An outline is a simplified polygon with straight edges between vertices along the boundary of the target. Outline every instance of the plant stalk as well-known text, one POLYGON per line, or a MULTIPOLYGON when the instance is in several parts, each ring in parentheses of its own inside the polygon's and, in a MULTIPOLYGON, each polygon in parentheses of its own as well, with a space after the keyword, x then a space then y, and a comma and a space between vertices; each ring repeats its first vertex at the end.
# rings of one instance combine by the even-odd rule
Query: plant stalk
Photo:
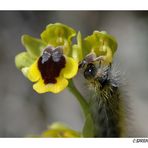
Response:
POLYGON ((69 80, 69 83, 68 88, 70 92, 74 95, 80 104, 81 108, 82 109, 85 116, 85 118, 86 118, 89 112, 89 106, 86 100, 85 99, 80 93, 75 86, 73 82, 73 80, 69 80))

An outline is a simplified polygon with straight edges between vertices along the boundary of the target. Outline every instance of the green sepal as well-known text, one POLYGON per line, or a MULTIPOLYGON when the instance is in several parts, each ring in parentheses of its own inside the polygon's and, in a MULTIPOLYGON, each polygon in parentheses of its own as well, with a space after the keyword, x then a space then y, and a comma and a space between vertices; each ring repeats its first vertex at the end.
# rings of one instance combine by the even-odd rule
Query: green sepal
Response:
POLYGON ((83 129, 83 137, 93 137, 94 135, 94 125, 91 115, 92 114, 88 114, 86 118, 86 119, 83 129))
POLYGON ((56 47, 59 46, 63 46, 64 48, 64 54, 68 55, 71 49, 71 42, 72 36, 73 38, 76 34, 76 31, 70 27, 66 25, 60 23, 56 23, 54 24, 50 24, 46 27, 45 32, 44 30, 41 34, 41 39, 49 45, 56 47))
POLYGON ((52 137, 67 138, 77 138, 81 136, 82 135, 78 132, 70 128, 64 124, 57 122, 54 123, 48 127, 48 130, 44 131, 41 135, 41 137, 52 137))
POLYGON ((29 67, 35 60, 34 58, 33 60, 27 52, 23 52, 19 53, 19 54, 15 56, 15 64, 17 68, 21 70, 22 68, 29 67))
POLYGON ((112 55, 116 52, 117 48, 117 42, 114 37, 108 34, 104 31, 98 32, 100 31, 94 31, 92 35, 88 36, 84 39, 84 46, 85 50, 91 52, 93 50, 96 54, 98 56, 107 54, 106 53, 106 48, 107 46, 111 48, 112 52, 112 55))
POLYGON ((81 34, 82 33, 78 32, 77 37, 77 44, 74 44, 72 48, 73 48, 72 51, 72 57, 79 62, 80 61, 83 59, 83 50, 82 43, 83 45, 82 40, 81 34))
POLYGON ((31 58, 37 59, 41 54, 43 50, 46 46, 47 44, 42 41, 43 40, 37 39, 28 35, 23 35, 21 39, 22 43, 26 49, 31 58))

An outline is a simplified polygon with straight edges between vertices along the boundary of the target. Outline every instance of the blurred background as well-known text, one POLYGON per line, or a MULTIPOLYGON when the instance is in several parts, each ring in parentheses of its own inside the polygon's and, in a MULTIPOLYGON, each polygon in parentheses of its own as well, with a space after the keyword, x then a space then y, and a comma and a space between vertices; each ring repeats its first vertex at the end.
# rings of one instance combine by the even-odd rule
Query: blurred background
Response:
MULTIPOLYGON (((136 130, 128 134, 132 136, 148 136, 148 76, 148 12, 132 11, 134 12, 122 11, 53 11, 11 11, 0 11, 0 137, 23 137, 30 134, 34 135, 38 134, 47 129, 47 125, 48 125, 55 121, 60 121, 65 123, 76 130, 81 130, 83 126, 83 116, 78 103, 76 99, 66 90, 56 95, 48 93, 47 94, 39 95, 33 91, 31 82, 27 80, 15 66, 14 61, 15 55, 25 50, 21 43, 21 35, 26 34, 39 38, 41 33, 47 24, 51 23, 60 22, 68 25, 77 30, 80 30, 83 36, 90 35, 95 29, 100 31, 104 30, 115 37, 118 42, 118 49, 115 58, 115 63, 119 63, 120 67, 122 73, 126 73, 125 76, 128 81, 127 91, 128 89, 129 102, 131 109, 132 121, 131 119, 132 127, 136 130)), ((83 92, 85 95, 85 90, 83 92)))

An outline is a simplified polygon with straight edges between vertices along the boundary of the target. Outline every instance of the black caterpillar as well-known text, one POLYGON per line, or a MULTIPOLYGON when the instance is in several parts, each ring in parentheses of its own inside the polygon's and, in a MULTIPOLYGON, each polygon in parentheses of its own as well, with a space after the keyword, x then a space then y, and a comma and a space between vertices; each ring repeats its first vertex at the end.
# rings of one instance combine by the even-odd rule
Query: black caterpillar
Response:
POLYGON ((120 73, 116 71, 116 73, 113 69, 111 64, 105 65, 99 60, 99 61, 90 60, 90 57, 89 60, 86 59, 81 62, 79 66, 80 69, 83 69, 83 74, 85 78, 88 82, 89 87, 92 92, 92 93, 90 101, 90 110, 94 124, 94 137, 121 137, 125 136, 126 131, 125 112, 126 108, 125 110, 124 98, 122 94, 122 90, 121 89, 122 85, 120 81, 120 73))

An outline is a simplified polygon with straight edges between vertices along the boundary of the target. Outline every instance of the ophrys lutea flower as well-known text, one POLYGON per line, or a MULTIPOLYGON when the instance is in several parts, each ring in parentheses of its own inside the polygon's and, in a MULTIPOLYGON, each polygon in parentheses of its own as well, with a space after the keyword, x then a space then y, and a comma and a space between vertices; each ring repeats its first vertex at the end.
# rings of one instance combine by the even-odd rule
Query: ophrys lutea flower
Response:
POLYGON ((78 68, 78 62, 72 58, 71 51, 72 53, 72 39, 76 34, 75 30, 70 27, 60 23, 56 23, 54 24, 49 24, 46 28, 41 34, 41 39, 37 39, 28 35, 23 35, 22 38, 22 43, 26 49, 27 51, 28 52, 23 52, 19 54, 16 56, 15 61, 17 68, 21 70, 26 77, 30 80, 36 83, 33 85, 34 91, 35 89, 38 93, 42 93, 49 92, 58 93, 68 86, 68 80, 76 75, 78 68))
POLYGON ((49 92, 58 93, 67 87, 68 83, 68 80, 66 79, 69 79, 75 76, 77 72, 78 68, 78 64, 74 59, 63 54, 63 48, 60 46, 55 48, 51 46, 49 46, 44 49, 42 56, 39 57, 29 68, 27 74, 28 79, 32 81, 32 82, 36 82, 33 86, 34 90, 38 92, 38 93, 42 93, 49 92))

